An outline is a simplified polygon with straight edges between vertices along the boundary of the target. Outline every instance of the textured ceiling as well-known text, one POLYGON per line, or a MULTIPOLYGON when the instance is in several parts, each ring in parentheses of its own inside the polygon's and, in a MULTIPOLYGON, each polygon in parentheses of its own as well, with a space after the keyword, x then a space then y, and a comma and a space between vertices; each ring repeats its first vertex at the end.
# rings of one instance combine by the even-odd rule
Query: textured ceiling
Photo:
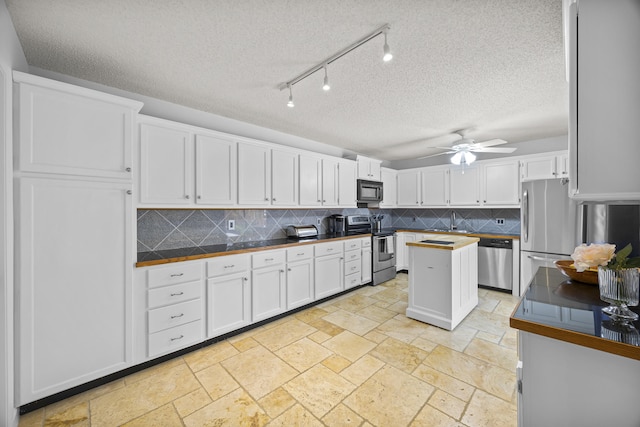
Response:
POLYGON ((179 1, 83 0, 5 0, 29 65, 152 97, 299 136, 385 160, 411 159, 440 151, 428 146, 448 144, 447 137, 426 140, 463 129, 476 140, 500 138, 512 143, 567 134, 568 88, 565 78, 561 0, 262 0, 183 0, 179 1), (316 73, 293 87, 295 108, 286 108, 288 93, 277 87, 386 23, 392 26, 387 39, 395 57, 390 63, 381 62, 383 38, 379 36, 330 65, 331 91, 321 91, 323 73, 316 73))

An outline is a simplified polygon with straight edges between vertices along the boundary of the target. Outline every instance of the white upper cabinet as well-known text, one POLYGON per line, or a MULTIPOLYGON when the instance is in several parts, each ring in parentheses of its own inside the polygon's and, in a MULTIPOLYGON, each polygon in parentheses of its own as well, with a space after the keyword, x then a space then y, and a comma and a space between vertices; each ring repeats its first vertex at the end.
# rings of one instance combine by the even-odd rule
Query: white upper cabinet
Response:
POLYGON ((420 207, 420 170, 402 170, 398 172, 397 179, 397 207, 408 207, 415 208, 420 207))
POLYGON ((528 157, 522 160, 521 181, 528 181, 544 179, 551 179, 560 178, 567 175, 566 161, 566 157, 563 165, 562 154, 551 153, 546 155, 528 157))
POLYGON ((273 149, 271 152, 271 159, 272 165, 271 170, 272 174, 271 185, 271 204, 275 206, 293 206, 298 204, 298 156, 296 152, 273 149))
POLYGON ((256 145, 242 142, 238 144, 238 203, 242 205, 262 206, 271 204, 271 153, 269 148, 261 145, 256 145))
POLYGON ((196 135, 195 141, 196 147, 195 153, 196 165, 196 204, 227 206, 236 204, 237 194, 237 143, 210 136, 196 135))
POLYGON ((383 200, 380 202, 379 207, 384 208, 390 208, 397 207, 397 178, 398 172, 395 170, 387 168, 381 168, 381 180, 383 183, 383 200))
POLYGON ((14 71, 13 76, 16 86, 18 106, 16 137, 19 141, 16 169, 25 172, 34 172, 128 179, 132 179, 132 143, 134 136, 133 126, 135 115, 142 107, 142 103, 44 78, 14 71))
POLYGON ((338 165, 338 204, 343 207, 357 207, 356 182, 356 162, 349 160, 341 160, 338 165))
POLYGON ((450 168, 450 204, 453 206, 480 206, 480 169, 475 166, 461 166, 450 168))
POLYGON ((300 205, 309 206, 318 206, 322 205, 322 158, 305 155, 299 155, 299 199, 300 205))
POLYGON ((483 190, 482 204, 486 206, 518 206, 520 202, 519 181, 519 163, 516 161, 506 161, 500 162, 482 164, 483 190))
POLYGON ((140 129, 140 200, 142 204, 165 205, 178 205, 189 204, 193 202, 193 135, 188 131, 159 124, 142 123, 140 129))
POLYGON ((368 158, 363 156, 356 156, 357 161, 358 179, 361 179, 377 181, 381 181, 381 161, 373 159, 368 158))
POLYGON ((338 206, 338 186, 339 182, 338 173, 338 162, 333 160, 325 159, 322 160, 322 202, 323 206, 338 206))
POLYGON ((445 207, 449 205, 449 167, 435 167, 431 168, 426 168, 421 171, 421 205, 427 207, 445 207))
POLYGON ((640 16, 638 0, 621 0, 613 2, 590 0, 580 0, 579 4, 572 5, 570 16, 570 105, 569 109, 570 195, 578 200, 640 200, 640 168, 637 163, 640 158, 640 144, 638 140, 640 133, 640 50, 637 45, 640 38, 640 16))

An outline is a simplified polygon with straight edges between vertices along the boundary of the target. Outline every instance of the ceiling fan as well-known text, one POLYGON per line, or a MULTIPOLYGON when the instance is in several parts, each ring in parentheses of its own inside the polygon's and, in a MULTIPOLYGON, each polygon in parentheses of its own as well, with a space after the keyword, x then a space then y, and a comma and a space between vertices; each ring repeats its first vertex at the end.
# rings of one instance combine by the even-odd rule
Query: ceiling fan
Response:
POLYGON ((476 158, 473 152, 506 153, 513 153, 517 148, 507 147, 493 147, 497 145, 506 144, 507 141, 500 139, 494 139, 478 142, 471 138, 464 137, 460 132, 455 132, 450 134, 455 137, 458 142, 450 147, 441 147, 437 146, 432 148, 442 149, 447 151, 422 157, 417 158, 421 159, 448 154, 454 154, 450 161, 455 164, 471 164, 476 158))

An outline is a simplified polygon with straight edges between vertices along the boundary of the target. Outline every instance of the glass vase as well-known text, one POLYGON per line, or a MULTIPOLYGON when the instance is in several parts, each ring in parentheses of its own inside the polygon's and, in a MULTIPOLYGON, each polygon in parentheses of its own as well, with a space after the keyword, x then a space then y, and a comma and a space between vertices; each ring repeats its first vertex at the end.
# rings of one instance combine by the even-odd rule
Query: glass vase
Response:
POLYGON ((603 301, 608 302, 610 305, 601 310, 608 315, 614 320, 621 320, 626 321, 638 319, 638 315, 629 309, 628 306, 636 306, 639 304, 640 292, 639 270, 636 268, 623 269, 619 270, 598 267, 598 274, 600 297, 603 301))

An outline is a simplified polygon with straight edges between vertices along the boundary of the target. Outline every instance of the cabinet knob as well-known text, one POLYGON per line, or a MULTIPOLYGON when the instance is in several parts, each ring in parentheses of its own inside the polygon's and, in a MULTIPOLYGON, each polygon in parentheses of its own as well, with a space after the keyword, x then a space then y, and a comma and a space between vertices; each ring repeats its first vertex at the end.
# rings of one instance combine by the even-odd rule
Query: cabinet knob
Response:
POLYGON ((483 203, 486 203, 486 200, 484 200, 483 203))
POLYGON ((201 199, 201 195, 198 195, 197 198, 199 201, 201 199))
POLYGON ((320 198, 319 200, 318 198, 317 202, 321 202, 320 198))
POLYGON ((276 201, 276 198, 272 198, 272 201, 276 201))
POLYGON ((247 277, 243 277, 243 281, 248 281, 248 278, 247 277))
POLYGON ((266 198, 263 200, 268 201, 269 201, 269 198, 266 198))
POLYGON ((479 203, 479 200, 477 200, 476 203, 479 203))
POLYGON ((326 203, 326 200, 322 200, 323 203, 326 203))
POLYGON ((124 170, 127 172, 131 172, 132 169, 129 167, 128 167, 124 170))
POLYGON ((185 199, 190 199, 190 196, 189 195, 185 195, 185 199))
POLYGON ((128 190, 127 189, 126 194, 131 195, 132 195, 132 190, 128 190))
POLYGON ((292 271, 292 269, 290 268, 288 268, 288 271, 292 271))
POLYGON ((284 273, 285 271, 281 269, 280 272, 280 273, 284 273))

